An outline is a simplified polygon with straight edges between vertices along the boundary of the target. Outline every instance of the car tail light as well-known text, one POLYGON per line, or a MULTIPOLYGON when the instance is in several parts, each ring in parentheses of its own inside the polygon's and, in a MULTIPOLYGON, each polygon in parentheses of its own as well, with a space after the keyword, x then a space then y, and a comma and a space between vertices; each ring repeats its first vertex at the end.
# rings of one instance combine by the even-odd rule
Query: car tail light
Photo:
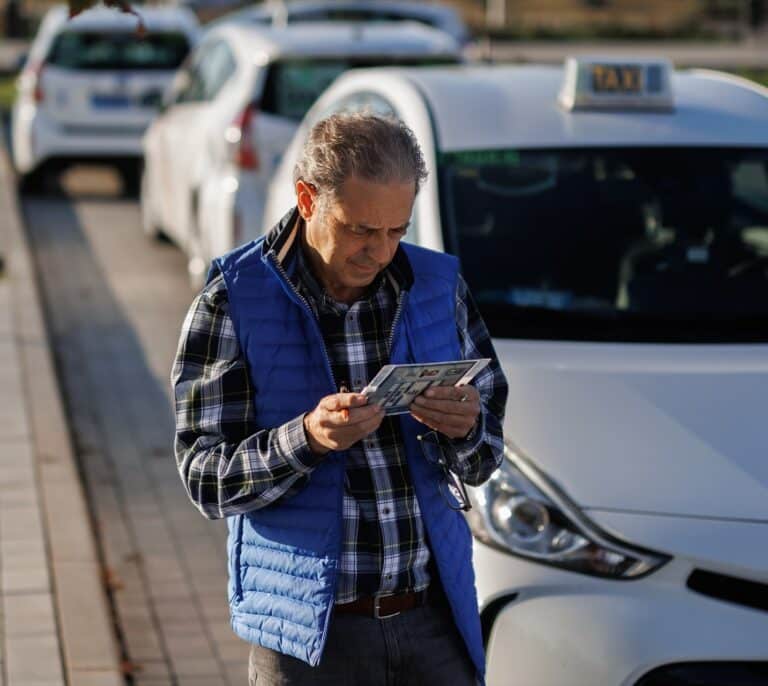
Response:
POLYGON ((29 65, 24 71, 20 83, 21 87, 32 93, 33 101, 38 104, 44 102, 44 92, 42 84, 42 75, 45 64, 42 62, 38 62, 29 65))
POLYGON ((257 103, 250 103, 240 112, 226 129, 225 138, 231 146, 231 160, 239 169, 256 171, 259 167, 259 158, 255 146, 254 121, 258 108, 257 103))

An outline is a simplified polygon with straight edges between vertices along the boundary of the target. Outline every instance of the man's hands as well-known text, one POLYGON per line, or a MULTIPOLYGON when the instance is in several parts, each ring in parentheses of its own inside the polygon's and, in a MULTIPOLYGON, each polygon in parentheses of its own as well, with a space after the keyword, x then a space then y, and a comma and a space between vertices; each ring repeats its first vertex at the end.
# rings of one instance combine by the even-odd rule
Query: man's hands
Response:
POLYGON ((444 386, 434 386, 428 389, 422 394, 416 397, 411 407, 411 413, 414 418, 433 429, 453 439, 465 438, 475 425, 481 410, 479 391, 470 385, 456 387, 444 386))
POLYGON ((337 393, 322 398, 315 409, 305 415, 304 426, 311 450, 319 455, 334 450, 344 450, 378 429, 384 417, 384 411, 378 404, 367 405, 367 397, 358 393, 337 393))
MULTIPOLYGON (((337 393, 322 398, 315 409, 305 415, 304 426, 310 447, 316 454, 324 454, 332 450, 345 450, 378 429, 385 415, 384 410, 377 404, 368 405, 366 396, 358 393, 337 393)), ((411 407, 411 415, 422 423, 452 439, 464 438, 476 424, 481 409, 479 393, 472 385, 457 387, 432 386, 423 394, 416 397, 411 407)))

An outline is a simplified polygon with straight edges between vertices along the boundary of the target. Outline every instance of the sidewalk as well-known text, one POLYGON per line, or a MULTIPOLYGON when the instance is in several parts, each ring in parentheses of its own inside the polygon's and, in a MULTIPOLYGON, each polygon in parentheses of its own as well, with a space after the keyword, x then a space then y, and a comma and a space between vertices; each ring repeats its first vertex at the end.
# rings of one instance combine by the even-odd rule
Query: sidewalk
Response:
POLYGON ((49 348, 32 262, 20 222, 13 181, 4 148, 0 145, 0 253, 5 261, 5 271, 0 276, 0 686, 119 686, 125 683, 120 672, 115 638, 87 508, 77 470, 49 348))

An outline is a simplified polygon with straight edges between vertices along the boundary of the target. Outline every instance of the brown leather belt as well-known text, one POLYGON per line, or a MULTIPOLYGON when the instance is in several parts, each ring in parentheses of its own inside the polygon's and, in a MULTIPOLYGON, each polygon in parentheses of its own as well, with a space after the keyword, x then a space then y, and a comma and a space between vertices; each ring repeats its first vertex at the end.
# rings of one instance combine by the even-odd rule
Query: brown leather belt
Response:
POLYGON ((422 606, 427 602, 428 594, 426 590, 418 592, 409 592, 391 595, 363 596, 350 603, 338 604, 334 606, 335 612, 356 614, 381 619, 395 616, 407 610, 422 606))

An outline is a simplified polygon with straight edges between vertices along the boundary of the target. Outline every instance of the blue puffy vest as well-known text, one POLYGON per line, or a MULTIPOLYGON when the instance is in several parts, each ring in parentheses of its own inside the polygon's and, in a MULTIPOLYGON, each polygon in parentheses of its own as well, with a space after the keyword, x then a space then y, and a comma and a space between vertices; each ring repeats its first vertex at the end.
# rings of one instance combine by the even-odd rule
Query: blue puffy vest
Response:
MULTIPOLYGON (((332 452, 312 471, 308 485, 297 494, 250 513, 228 517, 229 598, 233 630, 243 639, 292 656, 316 666, 320 661, 331 619, 342 534, 342 504, 345 452, 332 452)), ((275 427, 313 408, 322 397, 337 391, 319 327, 309 308, 290 283, 274 252, 265 249, 263 237, 215 261, 214 271, 220 271, 225 280, 232 318, 241 348, 246 357, 254 390, 255 417, 259 428, 275 427)), ((425 461, 415 436, 425 428, 406 414, 401 419, 407 458, 431 548, 455 621, 482 681, 484 656, 471 556, 471 535, 463 515, 449 508, 440 493, 438 468, 425 461)), ((405 296, 392 342, 391 363, 442 361, 461 358, 456 325, 455 299, 458 271, 456 258, 402 243, 414 273, 415 283, 405 296)))

